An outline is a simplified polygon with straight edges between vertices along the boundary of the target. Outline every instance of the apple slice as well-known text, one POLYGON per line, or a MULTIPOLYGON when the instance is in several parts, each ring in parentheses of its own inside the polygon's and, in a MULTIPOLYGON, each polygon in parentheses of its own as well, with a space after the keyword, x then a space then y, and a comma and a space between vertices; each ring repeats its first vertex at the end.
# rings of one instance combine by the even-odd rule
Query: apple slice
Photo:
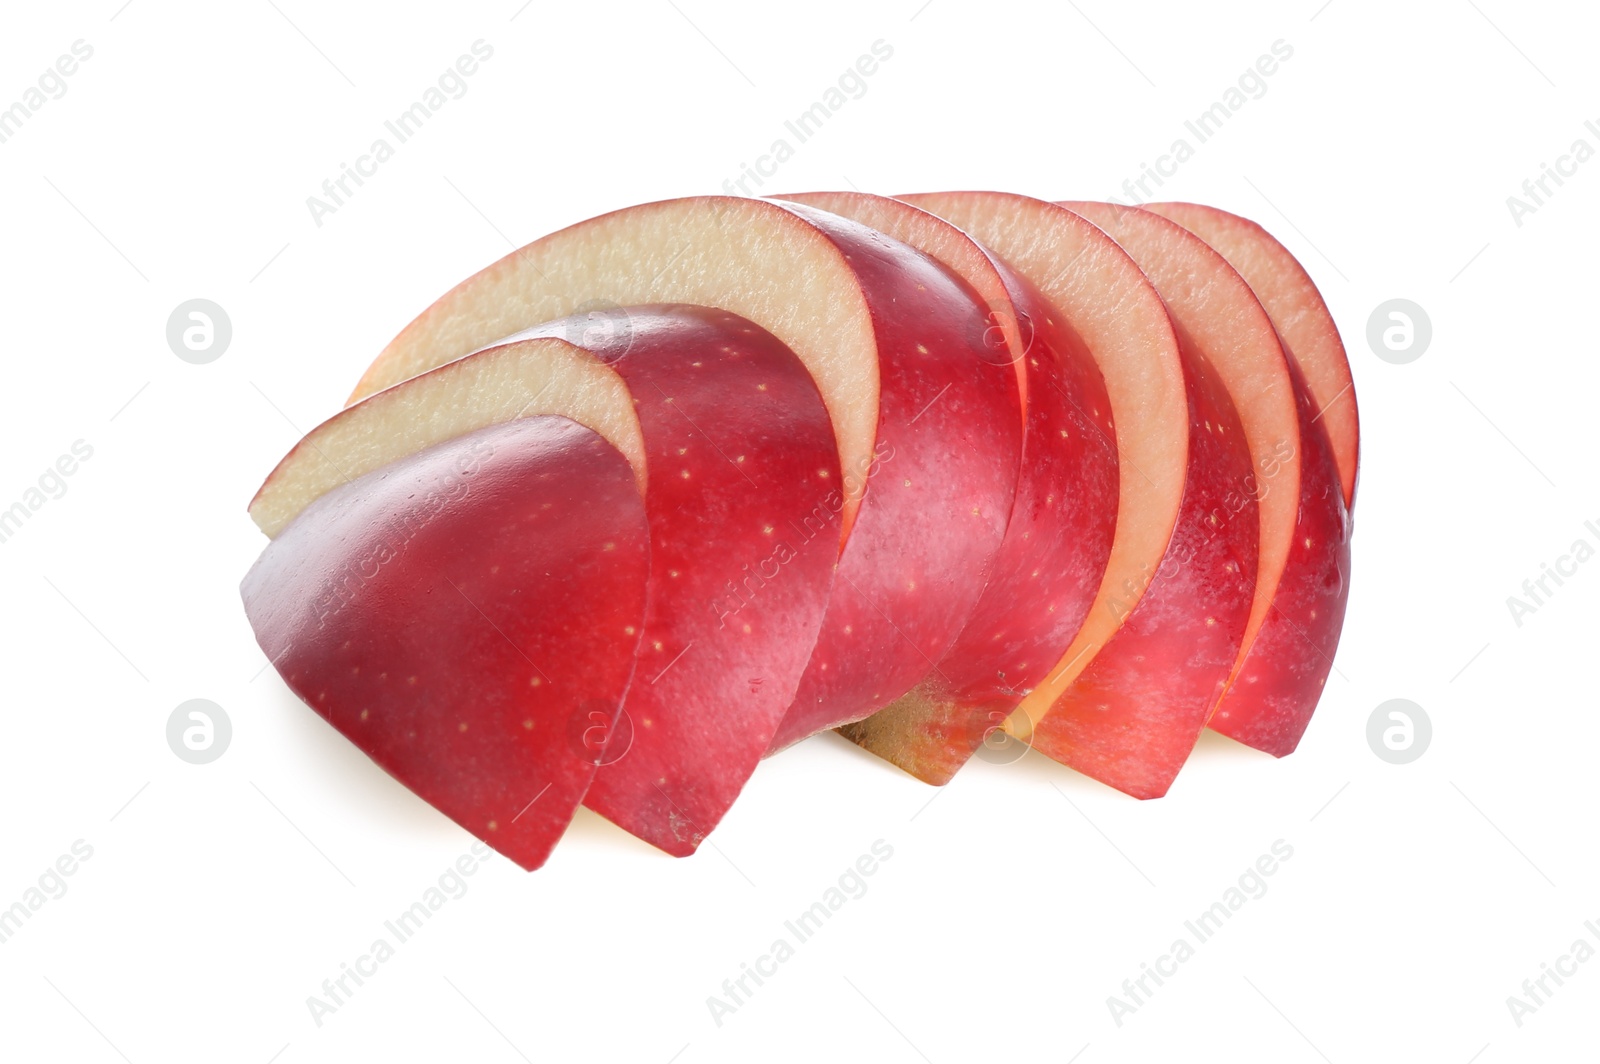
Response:
POLYGON ((242 582, 242 598, 261 647, 296 694, 400 782, 493 848, 530 871, 542 865, 589 786, 597 764, 578 741, 585 721, 611 725, 626 692, 644 613, 650 547, 644 508, 627 461, 598 435, 566 419, 540 417, 495 425, 448 440, 361 474, 318 497, 271 542, 242 582))
POLYGON ((831 590, 838 542, 838 513, 820 503, 839 483, 837 451, 828 416, 811 376, 791 351, 757 326, 728 312, 697 306, 644 306, 558 319, 384 390, 348 408, 311 432, 269 478, 252 509, 270 532, 308 495, 327 491, 342 473, 362 472, 435 440, 526 415, 561 414, 595 429, 631 458, 646 499, 652 553, 648 610, 638 651, 637 675, 614 733, 601 720, 583 730, 603 761, 584 803, 637 836, 673 854, 688 855, 723 816, 765 752, 810 657, 831 590))
POLYGON ((1229 677, 1229 688, 1213 712, 1213 726, 1225 733, 1280 745, 1284 737, 1261 732, 1268 718, 1304 723, 1328 675, 1328 661, 1316 669, 1321 650, 1293 632, 1302 623, 1318 629, 1318 611, 1327 609, 1311 595, 1324 579, 1322 559, 1341 538, 1330 535, 1324 500, 1339 494, 1339 470, 1318 460, 1327 447, 1309 439, 1319 431, 1299 409, 1289 366, 1269 317, 1245 280, 1216 251, 1182 226, 1149 211, 1106 203, 1063 203, 1105 229, 1134 258, 1166 302, 1180 333, 1215 365, 1241 416, 1255 467, 1237 490, 1258 499, 1261 516, 1261 552, 1243 649, 1229 677), (1263 711, 1281 696, 1285 669, 1300 677, 1314 677, 1309 703, 1290 714, 1263 711), (1293 551, 1294 542, 1309 538, 1319 549, 1293 551))
POLYGON ((1210 244, 1243 275, 1268 313, 1287 352, 1296 398, 1302 470, 1296 527, 1272 608, 1211 720, 1211 728, 1242 743, 1280 757, 1293 752, 1307 728, 1331 672, 1347 604, 1350 567, 1350 512, 1358 477, 1358 415, 1349 365, 1335 325, 1309 276, 1286 249, 1256 224, 1213 208, 1184 204, 1157 204, 1148 208, 1177 222, 1210 244))
POLYGON ((761 325, 796 353, 815 379, 834 426, 844 483, 815 501, 816 513, 840 512, 843 547, 832 597, 811 661, 774 740, 774 748, 871 713, 917 685, 952 644, 983 590, 1010 513, 1022 443, 1015 371, 983 356, 989 312, 979 295, 935 260, 866 227, 805 206, 729 197, 701 197, 637 206, 584 222, 530 244, 457 286, 406 328, 380 355, 355 391, 359 398, 515 332, 590 304, 690 303, 724 308, 761 325))
MULTIPOLYGON (((608 328, 584 336, 583 344, 625 380, 642 430, 650 476, 646 501, 652 540, 650 595, 637 675, 625 703, 622 724, 631 730, 631 746, 609 751, 584 803, 631 833, 676 856, 691 854, 725 814, 764 755, 810 660, 833 586, 839 532, 837 511, 821 504, 841 481, 834 435, 815 383, 797 357, 768 333, 732 313, 703 307, 632 307, 601 319, 608 328)), ((543 324, 516 338, 559 337, 581 332, 582 317, 543 324)))
POLYGON ((1309 274, 1285 247, 1256 223, 1213 207, 1183 203, 1152 203, 1143 208, 1170 218, 1205 240, 1243 276, 1265 308, 1282 339, 1287 354, 1304 376, 1317 419, 1324 427, 1336 461, 1346 507, 1353 511, 1359 468, 1359 414, 1350 366, 1336 323, 1309 274))
POLYGON ((1038 291, 956 227, 904 201, 858 193, 841 192, 783 196, 866 224, 943 262, 983 297, 995 320, 988 357, 1014 368, 1023 402, 1024 442, 1015 501, 990 581, 961 634, 930 674, 911 692, 866 719, 839 729, 846 737, 927 782, 943 785, 1002 724, 1027 691, 1039 682, 1082 625, 1105 571, 1116 524, 1118 477, 1111 409, 1101 372, 1079 338, 1061 323, 1038 291))
POLYGON ((1178 335, 1160 297, 1131 258, 1105 232, 1066 208, 1021 196, 970 191, 901 197, 956 224, 1037 287, 1083 341, 1100 367, 1110 399, 1120 461, 1120 501, 1110 562, 1087 620, 1070 646, 1007 721, 1007 731, 1026 740, 1052 715, 1062 717, 1039 747, 1060 761, 1135 797, 1164 794, 1190 751, 1238 653, 1249 611, 1259 538, 1254 499, 1246 499, 1232 521, 1220 521, 1229 499, 1251 470, 1239 415, 1210 365, 1178 335))

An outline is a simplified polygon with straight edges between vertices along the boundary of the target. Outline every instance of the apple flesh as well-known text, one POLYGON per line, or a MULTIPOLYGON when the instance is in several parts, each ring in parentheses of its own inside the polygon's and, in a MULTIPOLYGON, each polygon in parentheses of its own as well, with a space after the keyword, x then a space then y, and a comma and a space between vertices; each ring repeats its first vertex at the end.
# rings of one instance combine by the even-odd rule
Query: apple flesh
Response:
POLYGON ((1273 321, 1287 354, 1302 374, 1317 417, 1330 441, 1347 509, 1353 510, 1359 472, 1359 412, 1349 362, 1334 319, 1309 274, 1288 249, 1256 223, 1216 208, 1188 203, 1152 203, 1144 207, 1190 229, 1225 258, 1249 284, 1273 321))
POLYGON ((514 333, 596 302, 625 305, 671 302, 720 307, 755 322, 790 348, 810 370, 831 416, 843 482, 814 502, 817 513, 839 512, 843 545, 832 597, 805 675, 772 743, 775 749, 824 729, 864 717, 916 686, 953 643, 985 586, 1011 510, 1021 446, 1020 406, 1014 370, 983 357, 989 310, 971 288, 932 258, 857 223, 804 206, 728 197, 702 197, 633 207, 588 221, 538 240, 463 282, 407 327, 380 355, 356 390, 357 399, 514 333))
POLYGON ((1158 293, 1128 254, 1098 227, 1064 207, 1018 196, 976 192, 901 197, 956 224, 1040 290, 1098 362, 1110 400, 1120 462, 1120 499, 1111 559, 1089 616, 1070 646, 1007 721, 1007 730, 1057 760, 1138 798, 1163 795, 1184 763, 1237 657, 1249 613, 1259 542, 1256 501, 1245 498, 1229 522, 1219 519, 1251 468, 1239 415, 1212 366, 1177 331, 1158 293))
POLYGON ((557 319, 376 393, 341 412, 309 434, 271 475, 252 508, 263 527, 275 532, 306 498, 329 490, 342 473, 366 471, 431 442, 531 414, 565 416, 602 434, 630 458, 646 500, 652 558, 646 615, 633 683, 615 733, 598 721, 583 733, 603 762, 584 803, 626 830, 672 854, 690 854, 728 809, 764 753, 807 665, 831 590, 839 536, 837 510, 818 505, 840 482, 836 447, 826 408, 808 371, 789 349, 755 325, 726 311, 694 306, 641 306, 557 319))
POLYGON ((563 418, 535 417, 494 425, 447 440, 355 477, 313 500, 267 547, 241 585, 245 608, 262 649, 298 696, 399 781, 490 846, 528 870, 542 865, 590 785, 597 763, 579 740, 591 723, 612 727, 629 681, 644 613, 650 545, 644 507, 626 459, 595 433, 563 418))
POLYGON ((1184 226, 1211 245, 1243 276, 1265 308, 1283 343, 1296 396, 1302 471, 1296 526, 1273 605, 1210 722, 1213 729, 1242 743, 1280 757, 1292 752, 1303 736, 1326 685, 1341 634, 1349 590, 1351 516, 1358 478, 1359 437, 1358 412, 1349 365, 1335 324, 1309 275, 1282 245, 1254 223, 1213 208, 1187 204, 1155 204, 1150 209, 1184 226))
MULTIPOLYGON (((1236 404, 1253 464, 1244 481, 1234 486, 1234 500, 1255 497, 1259 510, 1260 546, 1251 607, 1240 654, 1229 677, 1230 690, 1245 670, 1255 677, 1260 668, 1256 640, 1264 625, 1287 604, 1276 601, 1282 579, 1301 579, 1298 571, 1285 573, 1295 536, 1311 532, 1303 525, 1317 509, 1304 505, 1329 489, 1338 491, 1337 473, 1311 465, 1302 478, 1302 456, 1307 450, 1287 360, 1269 317, 1244 279, 1212 248, 1182 226, 1150 211, 1108 204, 1071 202, 1063 204, 1093 221, 1111 235, 1134 258, 1161 294, 1180 333, 1209 361, 1236 404)), ((1224 695, 1215 713, 1230 713, 1231 693, 1224 695)), ((1220 515, 1223 521, 1235 519, 1231 508, 1220 515)))
POLYGON ((819 193, 781 197, 814 206, 865 224, 939 260, 981 295, 993 318, 987 357, 1016 372, 1025 434, 1015 499, 991 578, 961 634, 919 686, 870 717, 839 729, 846 737, 926 782, 943 785, 1000 726, 1075 636, 1095 598, 1110 553, 1117 512, 1118 473, 1110 404, 1100 371, 1080 339, 1065 326, 1037 289, 948 222, 900 200, 857 193, 819 193))

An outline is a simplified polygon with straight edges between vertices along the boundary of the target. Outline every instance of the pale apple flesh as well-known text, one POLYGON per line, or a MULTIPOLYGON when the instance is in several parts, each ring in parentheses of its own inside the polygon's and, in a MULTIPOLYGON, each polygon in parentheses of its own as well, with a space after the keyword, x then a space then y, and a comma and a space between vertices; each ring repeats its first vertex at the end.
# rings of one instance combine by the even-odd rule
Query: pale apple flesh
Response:
MULTIPOLYGON (((1318 466, 1307 469, 1308 479, 1302 485, 1302 430, 1289 365, 1271 321, 1245 280, 1212 248, 1179 224, 1148 211, 1108 204, 1063 203, 1105 229, 1134 258, 1161 294, 1179 331, 1211 364, 1235 403, 1251 453, 1252 468, 1235 488, 1235 499, 1250 495, 1257 500, 1260 520, 1260 549, 1250 614, 1240 654, 1228 683, 1236 682, 1252 652, 1258 634, 1274 612, 1284 608, 1275 601, 1289 560, 1298 520, 1305 516, 1301 493, 1319 493, 1318 466)), ((1222 514, 1223 521, 1235 519, 1231 508, 1222 514)))
POLYGON ((1359 474, 1359 412, 1349 362, 1334 319, 1310 275, 1287 248, 1258 224, 1214 207, 1183 203, 1145 204, 1145 209, 1161 214, 1195 233, 1229 261, 1251 287, 1275 325, 1287 354, 1302 372, 1317 419, 1330 441, 1347 509, 1353 509, 1359 474))
POLYGON ((578 739, 590 720, 613 725, 631 675, 644 608, 650 546, 644 507, 627 461, 598 435, 564 418, 536 417, 492 425, 431 446, 340 484, 313 501, 269 544, 241 585, 245 608, 263 650, 298 697, 401 782, 488 845, 528 870, 542 865, 589 786, 597 765, 578 739))
POLYGON ((1128 254, 1098 227, 1062 206, 991 192, 908 197, 956 224, 1035 284, 1083 340, 1101 368, 1109 395, 1120 457, 1121 500, 1110 564, 1084 627, 1043 683, 1034 688, 1009 719, 1006 727, 1041 752, 1138 798, 1164 794, 1192 747, 1238 653, 1248 615, 1260 537, 1254 499, 1244 498, 1232 512, 1226 502, 1251 472, 1248 447, 1233 403, 1205 358, 1177 332, 1160 296, 1128 254), (1175 387, 1161 388, 1176 369, 1175 387), (1152 397, 1171 400, 1153 408, 1152 397))
MULTIPOLYGON (((728 310, 761 326, 794 351, 812 374, 830 411, 843 470, 864 470, 873 464, 880 419, 878 343, 865 293, 843 250, 814 224, 779 204, 719 196, 687 198, 631 207, 575 224, 518 249, 454 287, 403 329, 370 366, 351 397, 351 402, 531 327, 594 306, 613 307, 664 303, 704 305, 728 310)), ((852 524, 866 485, 843 502, 844 531, 852 524)))
POLYGON ((1125 607, 1136 602, 1172 538, 1185 486, 1189 440, 1186 386, 1175 334, 1161 300, 1129 258, 1104 232, 1062 207, 1022 196, 983 191, 898 196, 956 225, 1019 275, 1034 284, 1086 347, 1100 369, 1109 398, 1119 460, 1119 489, 1113 548, 1095 600, 1081 628, 1007 726, 1025 738, 1030 706, 1042 713, 1054 692, 1063 691, 1116 632, 1122 617, 1107 604, 1117 595, 1125 607))
POLYGON ((730 310, 766 329, 792 350, 809 369, 829 410, 838 445, 841 484, 814 501, 819 513, 838 511, 846 539, 828 613, 799 692, 774 740, 775 748, 871 713, 917 684, 955 639, 982 590, 1010 513, 1021 443, 1021 422, 1015 372, 983 358, 987 311, 976 293, 934 260, 865 226, 805 206, 727 197, 704 197, 638 206, 585 222, 532 243, 457 286, 403 331, 377 359, 356 391, 358 397, 586 304, 692 303, 730 310))
POLYGON ((649 479, 643 436, 625 380, 593 355, 557 337, 545 337, 474 354, 384 390, 344 410, 307 433, 269 475, 250 504, 249 513, 264 533, 274 538, 312 501, 338 486, 424 449, 483 428, 523 417, 558 415, 574 420, 602 436, 628 460, 642 495, 649 479))
POLYGON ((846 737, 929 783, 945 784, 1040 679, 1078 630, 1096 594, 1109 555, 1117 510, 1117 464, 1110 405, 1100 371, 1078 337, 1065 328, 1037 290, 954 226, 903 201, 856 193, 820 193, 783 197, 839 214, 875 228, 943 262, 982 296, 992 320, 988 358, 1011 366, 1018 376, 1025 433, 1017 490, 1006 532, 989 583, 958 639, 917 687, 872 716, 839 729, 846 737))
POLYGON ((1185 204, 1158 204, 1151 207, 1205 239, 1248 281, 1273 322, 1287 356, 1296 395, 1302 471, 1296 527, 1273 607, 1209 722, 1214 730, 1275 756, 1284 756, 1296 749, 1322 696, 1341 634, 1350 578, 1350 510, 1358 483, 1358 411, 1349 365, 1335 323, 1310 278, 1288 250, 1256 224, 1214 208, 1185 204))

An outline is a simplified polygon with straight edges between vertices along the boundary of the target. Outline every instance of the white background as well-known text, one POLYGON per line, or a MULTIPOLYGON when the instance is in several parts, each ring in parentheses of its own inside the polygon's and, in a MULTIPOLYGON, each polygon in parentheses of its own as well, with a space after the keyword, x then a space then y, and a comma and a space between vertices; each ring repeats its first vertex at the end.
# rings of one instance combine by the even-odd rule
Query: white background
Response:
POLYGON ((1530 1061, 1592 1056, 1600 963, 1588 963, 1518 1028, 1505 1001, 1600 918, 1594 830, 1596 562, 1517 626, 1505 601, 1600 520, 1594 465, 1597 160, 1516 226, 1505 201, 1599 119, 1593 12, 1491 0, 1428 3, 1024 4, 1003 0, 783 5, 657 0, 630 5, 492 2, 334 9, 297 0, 100 2, 11 8, 0 36, 0 107, 14 100, 80 37, 95 53, 0 151, 0 306, 5 325, 0 509, 81 438, 95 454, 0 552, 5 658, 0 907, 15 901, 79 838, 94 854, 0 951, 0 1056, 81 1061, 626 1060, 1144 1061, 1164 1059, 1530 1061), (1009 767, 976 762, 941 794, 826 735, 766 763, 701 855, 672 861, 583 811, 546 868, 530 876, 497 859, 320 1028, 305 1004, 469 847, 470 838, 400 788, 289 694, 253 643, 236 585, 264 543, 244 509, 259 481, 302 431, 336 410, 371 356, 436 295, 512 246, 619 205, 721 189, 880 38, 894 55, 761 192, 851 187, 886 193, 972 187, 1104 199, 1159 154, 1279 38, 1294 55, 1162 191, 1258 218, 1299 254, 1327 297, 1349 345, 1365 428, 1351 605, 1333 679, 1299 752, 1280 762, 1208 736, 1167 798, 1139 804, 1033 755, 1009 767), (895 852, 854 900, 720 1028, 705 1004, 878 838, 895 852), (495 55, 344 207, 315 226, 305 202, 480 37, 495 55), (1119 1028, 1105 1002, 1281 838, 1295 853, 1252 901, 1119 1028), (164 339, 168 313, 194 296, 218 301, 233 321, 232 347, 209 366, 180 362, 164 339), (196 696, 216 700, 233 719, 233 745, 215 764, 191 766, 167 748, 167 715, 196 696), (1396 696, 1419 702, 1434 723, 1433 746, 1412 765, 1384 764, 1364 737, 1371 710, 1396 696), (1417 301, 1433 321, 1432 346, 1407 366, 1380 362, 1364 339, 1371 310, 1394 296, 1417 301))

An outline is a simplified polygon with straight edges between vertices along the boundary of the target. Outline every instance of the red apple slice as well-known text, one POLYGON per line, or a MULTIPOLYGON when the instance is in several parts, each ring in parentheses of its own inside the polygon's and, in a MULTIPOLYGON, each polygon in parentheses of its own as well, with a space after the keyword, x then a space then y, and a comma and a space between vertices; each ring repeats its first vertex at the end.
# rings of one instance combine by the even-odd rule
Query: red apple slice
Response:
POLYGON ((1335 456, 1346 507, 1353 510, 1359 470, 1359 414, 1349 362, 1336 325, 1314 282, 1292 253, 1256 223, 1213 207, 1182 203, 1152 203, 1144 207, 1183 225, 1208 243, 1236 269, 1251 286, 1272 320, 1290 357, 1305 378, 1318 423, 1323 425, 1335 456))
MULTIPOLYGON (((1323 541, 1318 498, 1339 491, 1336 469, 1309 462, 1302 473, 1302 458, 1309 450, 1286 357, 1273 325, 1248 284, 1220 255, 1187 229, 1150 211, 1101 203, 1063 203, 1105 229, 1138 262, 1165 301, 1181 335, 1207 358, 1228 390, 1240 415, 1254 466, 1242 483, 1235 485, 1235 499, 1253 496, 1258 502, 1261 539, 1252 605, 1240 655, 1229 677, 1230 688, 1215 711, 1215 723, 1228 727, 1240 706, 1265 678, 1262 653, 1282 654, 1283 632, 1257 648, 1259 634, 1269 622, 1275 630, 1291 617, 1307 575, 1302 548, 1296 569, 1287 569, 1294 542, 1311 534, 1323 541), (1239 688, 1240 676, 1252 677, 1239 688)), ((1231 509, 1221 515, 1223 521, 1234 519, 1231 509)))
POLYGON ((729 197, 705 197, 641 205, 578 224, 525 247, 457 286, 403 331, 375 361, 355 393, 359 397, 595 300, 621 305, 666 302, 715 306, 737 313, 771 332, 799 356, 818 384, 835 429, 843 478, 837 494, 816 499, 817 514, 840 511, 845 541, 824 625, 796 697, 774 737, 775 748, 871 713, 919 683, 953 642, 984 587, 1014 499, 1021 430, 1015 372, 982 357, 989 313, 978 294, 933 259, 866 227, 808 207, 729 197))
POLYGON ((811 376, 793 353, 760 328, 728 312, 695 306, 644 306, 558 319, 384 390, 348 408, 309 434, 270 477, 253 510, 271 532, 307 494, 328 490, 342 472, 363 471, 437 439, 528 414, 563 414, 609 437, 632 459, 646 498, 652 553, 648 611, 638 652, 638 670, 615 734, 599 722, 585 730, 604 760, 584 802, 626 830, 676 855, 691 853, 727 810, 767 748, 810 657, 832 586, 838 540, 837 511, 817 505, 840 483, 837 454, 829 418, 811 376))
POLYGON ((489 845, 528 870, 539 867, 565 828, 596 771, 574 728, 590 718, 609 726, 627 688, 644 611, 649 546, 644 508, 627 462, 598 435, 565 419, 531 418, 479 429, 360 475, 317 498, 270 543, 241 585, 244 605, 261 647, 298 696, 402 783, 489 845))
POLYGON ((1101 372, 1079 338, 1061 323, 1037 290, 956 227, 906 202, 858 193, 820 193, 781 197, 811 205, 868 225, 943 262, 982 296, 994 316, 989 358, 1013 366, 1023 400, 1025 438, 1015 501, 991 579, 959 638, 917 688, 872 716, 840 729, 848 738, 929 783, 945 784, 1046 673, 1080 628, 1100 585, 1116 524, 1118 479, 1111 409, 1101 372))
POLYGON ((1038 741, 1045 753, 1138 798, 1163 795, 1186 758, 1237 657, 1249 611, 1259 536, 1254 499, 1247 499, 1232 522, 1219 520, 1229 496, 1249 473, 1250 459, 1237 413, 1215 373, 1191 344, 1182 342, 1158 294, 1130 257, 1100 229, 1063 207, 1024 197, 993 193, 947 193, 902 197, 956 224, 1040 289, 1097 360, 1110 398, 1120 460, 1120 503, 1111 559, 1088 619, 1065 653, 1007 721, 1008 731, 1027 739, 1051 717, 1060 717, 1038 741))
POLYGON ((1296 395, 1302 471, 1297 522, 1273 607, 1212 718, 1210 727, 1247 745, 1281 757, 1293 751, 1306 730, 1331 672, 1347 603, 1350 567, 1350 513, 1358 477, 1358 415, 1349 365, 1334 322, 1310 278, 1285 248, 1256 224, 1212 208, 1185 204, 1157 204, 1148 208, 1183 225, 1212 246, 1244 276, 1267 311, 1287 352, 1296 395))
MULTIPOLYGON (((632 745, 607 755, 584 804, 635 835, 674 855, 690 855, 725 814, 765 753, 810 659, 833 585, 839 532, 837 512, 820 504, 841 481, 834 435, 815 383, 797 357, 768 333, 732 313, 701 307, 632 307, 605 317, 615 328, 584 336, 584 345, 623 378, 632 394, 650 469, 646 502, 653 542, 650 601, 636 676, 623 710, 632 745)), ((569 336, 581 330, 581 318, 548 323, 512 339, 569 336)))

